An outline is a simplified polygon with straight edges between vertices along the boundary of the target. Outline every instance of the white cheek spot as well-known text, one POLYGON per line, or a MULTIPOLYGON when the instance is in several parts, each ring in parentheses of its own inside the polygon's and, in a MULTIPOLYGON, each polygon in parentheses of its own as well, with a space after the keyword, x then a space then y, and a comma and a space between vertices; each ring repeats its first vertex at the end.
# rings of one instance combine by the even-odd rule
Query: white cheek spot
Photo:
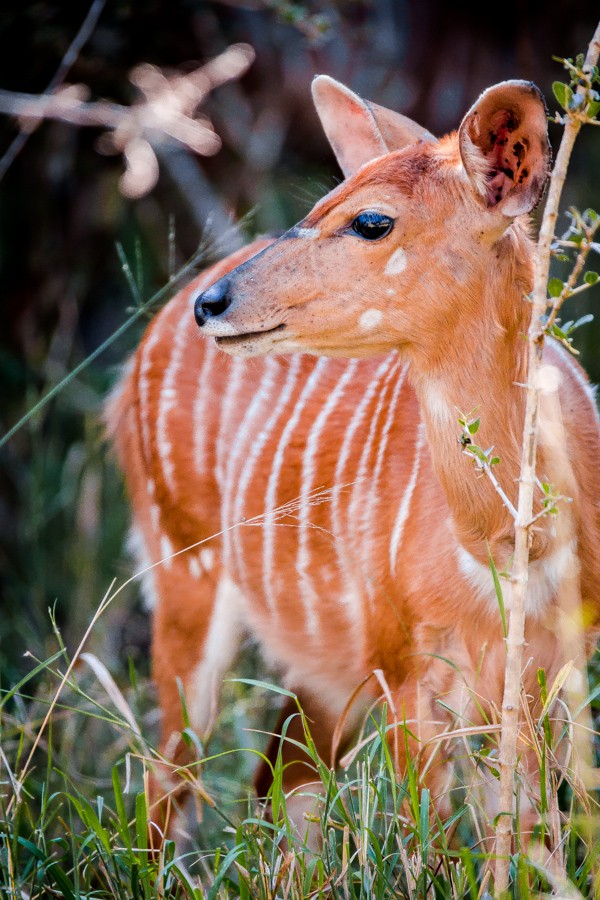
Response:
POLYGON ((205 548, 200 553, 200 560, 203 567, 208 573, 213 568, 214 562, 214 553, 212 550, 205 548))
POLYGON ((381 323, 383 316, 382 311, 375 309, 369 309, 362 313, 359 319, 359 325, 362 329, 367 330, 373 329, 381 323))
POLYGON ((385 275, 395 275, 401 273, 406 267, 407 262, 405 250, 401 248, 396 249, 387 262, 384 272, 385 275))
POLYGON ((320 236, 320 230, 317 228, 305 228, 299 227, 295 229, 295 236, 301 238, 310 239, 314 239, 320 236))
POLYGON ((395 296, 397 292, 396 291, 394 288, 389 288, 386 290, 386 294, 389 296, 395 296))

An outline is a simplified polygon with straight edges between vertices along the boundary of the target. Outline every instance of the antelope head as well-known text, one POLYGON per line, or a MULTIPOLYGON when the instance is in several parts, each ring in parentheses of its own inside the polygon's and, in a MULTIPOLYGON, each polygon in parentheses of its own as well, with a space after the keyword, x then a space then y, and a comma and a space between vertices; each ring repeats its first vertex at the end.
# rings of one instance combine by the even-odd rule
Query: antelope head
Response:
POLYGON ((506 81, 486 90, 466 115, 458 131, 438 141, 429 132, 406 117, 366 101, 326 75, 313 81, 313 96, 319 116, 346 179, 318 203, 305 219, 260 253, 216 282, 195 300, 195 316, 203 334, 214 337, 222 350, 244 356, 301 351, 322 355, 361 356, 403 348, 407 353, 431 355, 433 342, 439 338, 440 322, 452 329, 467 306, 481 316, 482 283, 502 265, 513 279, 520 277, 510 256, 528 257, 522 251, 527 239, 518 217, 531 211, 541 197, 550 165, 545 106, 540 92, 531 82, 506 81))

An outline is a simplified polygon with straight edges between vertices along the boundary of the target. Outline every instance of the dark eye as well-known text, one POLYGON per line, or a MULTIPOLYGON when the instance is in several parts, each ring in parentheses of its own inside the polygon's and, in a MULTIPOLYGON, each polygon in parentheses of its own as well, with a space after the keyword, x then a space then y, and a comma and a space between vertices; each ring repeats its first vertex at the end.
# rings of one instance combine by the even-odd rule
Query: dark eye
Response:
POLYGON ((392 229, 394 224, 394 220, 388 216, 375 211, 366 211, 358 215, 352 223, 352 230, 361 237, 370 240, 377 240, 382 238, 389 234, 392 229))

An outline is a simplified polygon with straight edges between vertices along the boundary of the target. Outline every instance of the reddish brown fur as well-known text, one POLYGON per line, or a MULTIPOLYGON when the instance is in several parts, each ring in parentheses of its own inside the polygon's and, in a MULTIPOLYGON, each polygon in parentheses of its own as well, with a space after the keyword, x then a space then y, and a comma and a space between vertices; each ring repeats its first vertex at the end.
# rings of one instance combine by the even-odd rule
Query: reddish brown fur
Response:
MULTIPOLYGON (((294 232, 275 243, 257 242, 204 273, 155 317, 107 413, 148 562, 206 539, 216 557, 199 572, 197 549, 156 567, 153 668, 163 716, 163 749, 177 762, 185 757, 175 736, 182 727, 176 677, 181 678, 192 708, 197 697, 195 668, 200 664, 208 695, 233 653, 228 629, 253 631, 270 661, 288 673, 288 680, 310 707, 319 751, 328 759, 333 727, 354 687, 375 670, 383 671, 398 717, 410 723, 412 751, 424 762, 437 747, 426 777, 436 796, 445 794, 448 772, 435 738, 452 722, 446 708, 455 709, 460 723, 494 720, 501 703, 505 651, 499 614, 491 593, 477 586, 489 547, 499 568, 508 565, 513 545, 512 518, 488 480, 477 476, 458 444, 457 405, 466 413, 477 406, 482 422, 478 443, 494 447, 502 460, 498 476, 514 502, 519 460, 528 305, 522 299, 532 287, 532 247, 525 220, 508 221, 486 207, 478 160, 467 180, 455 134, 436 144, 419 144, 370 162, 317 205, 301 225, 320 232, 309 239, 294 232), (368 359, 321 361, 311 356, 239 360, 213 351, 191 323, 191 299, 227 273, 234 301, 224 317, 239 334, 265 330, 285 321, 282 348, 368 359), (344 227, 361 210, 379 206, 395 210, 396 225, 389 239, 369 245, 345 234, 344 227), (410 262, 392 299, 381 291, 396 284, 381 273, 396 246, 403 246, 410 262), (244 593, 240 612, 223 600, 217 614, 222 632, 215 638, 214 602, 225 575, 244 593), (266 515, 265 525, 242 525, 220 537, 211 537, 243 520, 232 515, 253 454, 251 484, 246 484, 243 521, 266 515), (361 309, 383 309, 385 327, 367 332, 355 325, 361 309), (300 499, 300 506, 269 525, 269 512, 300 499), (393 567, 394 543, 406 496, 407 512, 393 567), (326 488, 334 493, 302 508, 312 491, 326 488), (273 507, 266 507, 273 471, 278 471, 273 507), (351 440, 352 421, 363 403, 365 415, 351 440), (205 663, 219 646, 227 648, 222 660, 205 663), (332 396, 336 398, 320 429, 320 416, 332 396), (275 421, 277 406, 289 385, 289 397, 275 421), (194 454, 201 429, 201 466, 194 454), (321 375, 301 406, 315 372, 321 375)), ((600 448, 597 418, 580 368, 551 346, 545 357, 562 372, 561 401, 567 440, 577 440, 573 463, 579 491, 573 504, 583 598, 592 630, 598 622, 600 503, 593 491, 600 448)), ((541 519, 531 552, 543 602, 528 615, 526 691, 537 697, 536 668, 543 665, 550 684, 564 661, 555 622, 559 575, 544 594, 543 577, 559 549, 549 521, 541 519)), ((286 770, 288 790, 310 779, 300 765, 286 770)), ((525 768, 535 783, 534 760, 524 753, 525 768)), ((363 694, 376 697, 380 690, 372 678, 363 694)), ((210 720, 204 710, 194 723, 202 731, 210 720)), ((542 475, 547 462, 543 445, 538 460, 542 475)), ((403 744, 400 740, 398 766, 402 770, 403 744)), ((286 745, 287 761, 297 758, 286 745)))

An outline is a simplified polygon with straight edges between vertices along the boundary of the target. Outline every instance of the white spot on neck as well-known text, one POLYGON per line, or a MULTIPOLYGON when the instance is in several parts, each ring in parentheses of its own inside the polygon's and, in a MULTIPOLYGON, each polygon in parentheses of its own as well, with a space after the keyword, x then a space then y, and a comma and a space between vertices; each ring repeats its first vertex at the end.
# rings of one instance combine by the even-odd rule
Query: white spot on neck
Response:
POLYGON ((381 323, 383 316, 382 312, 378 309, 370 308, 363 312, 360 316, 359 321, 359 325, 361 329, 368 330, 375 328, 381 323))
POLYGON ((406 253, 403 248, 399 247, 394 252, 389 259, 384 270, 384 275, 395 275, 401 273, 406 267, 407 262, 406 253))
POLYGON ((441 386, 438 381, 423 381, 419 394, 422 405, 424 409, 429 416, 433 423, 437 426, 445 425, 451 420, 452 410, 445 397, 441 386))

